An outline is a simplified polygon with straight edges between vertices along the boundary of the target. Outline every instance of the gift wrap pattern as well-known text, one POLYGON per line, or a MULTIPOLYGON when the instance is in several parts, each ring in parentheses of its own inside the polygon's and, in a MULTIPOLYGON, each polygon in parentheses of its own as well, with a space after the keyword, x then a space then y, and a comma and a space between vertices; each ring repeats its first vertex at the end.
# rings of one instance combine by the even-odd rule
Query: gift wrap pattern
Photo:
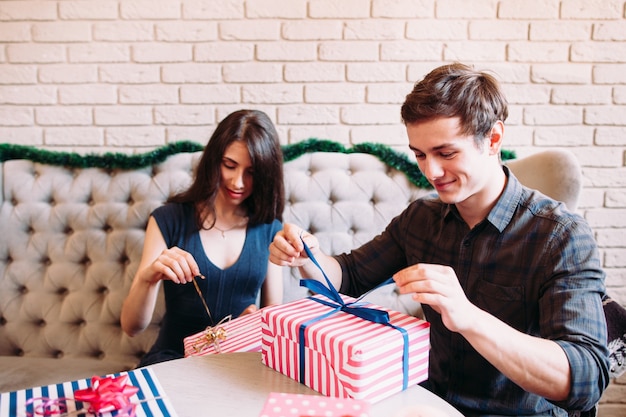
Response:
POLYGON ((203 356, 216 353, 239 352, 261 352, 261 314, 262 308, 253 313, 236 318, 188 337, 184 338, 184 353, 185 357, 194 356, 203 356), (209 332, 216 332, 220 327, 225 333, 224 339, 214 341, 209 332), (216 343, 219 343, 219 352, 217 349, 216 343))
MULTIPOLYGON (((365 303, 365 307, 385 311, 389 314, 389 324, 375 323, 344 312, 328 305, 329 299, 322 294, 280 305, 267 307, 262 312, 262 359, 264 364, 290 377, 327 396, 360 399, 373 403, 427 379, 429 350, 429 323, 418 318, 371 304, 365 303), (408 359, 404 354, 408 348, 408 359)), ((345 303, 354 303, 354 298, 341 295, 345 303)))
MULTIPOLYGON (((89 407, 88 403, 71 401, 75 391, 82 390, 90 387, 91 379, 84 379, 11 392, 0 393, 0 417, 26 417, 33 414, 35 404, 28 404, 29 400, 46 398, 64 403, 67 413, 62 415, 92 416, 95 414, 85 412, 76 413, 77 410, 83 410, 89 407)), ((135 417, 175 417, 176 414, 171 403, 165 394, 156 376, 148 367, 114 375, 128 375, 128 383, 140 389, 130 399, 130 403, 135 404, 135 417)), ((101 413, 97 417, 106 417, 119 415, 117 411, 101 413)), ((49 414, 53 416, 60 414, 49 414)))
POLYGON ((259 417, 302 417, 306 416, 319 417, 368 417, 369 411, 369 403, 360 400, 341 398, 335 398, 301 394, 279 393, 271 392, 259 417))

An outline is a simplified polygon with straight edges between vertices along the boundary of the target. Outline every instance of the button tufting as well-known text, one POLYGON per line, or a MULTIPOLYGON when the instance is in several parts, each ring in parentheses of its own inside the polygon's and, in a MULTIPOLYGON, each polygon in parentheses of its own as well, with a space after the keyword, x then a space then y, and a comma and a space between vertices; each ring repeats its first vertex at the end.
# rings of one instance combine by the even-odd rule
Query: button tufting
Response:
POLYGON ((56 291, 59 296, 64 297, 68 295, 69 291, 68 289, 64 287, 61 287, 56 290, 58 291, 56 291))
POLYGON ((94 357, 98 359, 103 360, 105 357, 105 353, 102 351, 98 351, 94 352, 94 357))
POLYGON ((0 326, 6 325, 7 321, 3 316, 1 317, 0 318, 0 326))
POLYGON ((37 325, 38 327, 42 327, 42 328, 46 326, 47 324, 45 320, 43 319, 41 319, 37 321, 37 325))
POLYGON ((23 285, 19 287, 18 288, 18 292, 23 295, 27 294, 29 291, 27 287, 23 285))
POLYGON ((98 289, 98 293, 102 295, 107 295, 109 293, 109 289, 106 287, 101 287, 98 289))
POLYGON ((62 351, 55 351, 53 354, 53 355, 56 359, 60 359, 63 358, 64 354, 62 351))

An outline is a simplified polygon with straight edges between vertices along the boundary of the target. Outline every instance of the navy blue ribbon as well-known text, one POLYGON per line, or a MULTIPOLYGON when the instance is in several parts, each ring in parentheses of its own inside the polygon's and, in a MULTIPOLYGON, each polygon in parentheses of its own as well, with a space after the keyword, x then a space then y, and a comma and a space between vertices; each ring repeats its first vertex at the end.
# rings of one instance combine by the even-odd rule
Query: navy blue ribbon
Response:
MULTIPOLYGON (((299 366, 299 382, 305 383, 305 348, 306 346, 305 331, 308 326, 316 322, 324 319, 340 311, 353 315, 368 321, 385 325, 397 330, 402 334, 403 340, 403 391, 408 387, 409 354, 409 350, 408 332, 404 329, 390 323, 389 315, 386 311, 365 307, 368 303, 359 302, 367 293, 352 302, 346 303, 342 298, 304 241, 302 241, 306 254, 322 273, 328 286, 324 286, 322 283, 312 279, 300 279, 300 286, 306 287, 313 292, 319 294, 326 296, 330 301, 318 298, 308 297, 312 300, 332 308, 332 310, 318 317, 309 320, 301 324, 299 330, 299 353, 300 357, 299 366)), ((379 285, 380 286, 389 284, 393 282, 391 277, 379 285)))

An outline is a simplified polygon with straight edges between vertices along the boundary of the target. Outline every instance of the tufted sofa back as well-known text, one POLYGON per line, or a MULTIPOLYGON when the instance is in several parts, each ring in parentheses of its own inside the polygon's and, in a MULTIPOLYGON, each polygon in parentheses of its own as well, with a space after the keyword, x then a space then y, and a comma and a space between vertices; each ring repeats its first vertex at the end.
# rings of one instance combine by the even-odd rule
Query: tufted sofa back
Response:
MULTIPOLYGON (((189 185, 200 154, 200 152, 174 154, 164 162, 144 169, 131 170, 81 169, 47 165, 26 160, 11 160, 0 164, 0 177, 2 185, 0 216, 0 356, 95 358, 115 361, 130 369, 154 342, 163 313, 163 299, 159 300, 152 322, 147 330, 131 339, 122 332, 119 321, 121 307, 140 260, 146 223, 151 211, 165 201, 168 196, 189 185)), ((324 250, 334 254, 348 250, 370 239, 411 201, 426 192, 410 183, 404 174, 391 168, 372 155, 316 152, 304 155, 285 164, 286 207, 283 220, 297 224, 317 234, 324 250)), ((285 270, 285 302, 306 295, 298 285, 297 272, 285 270)))

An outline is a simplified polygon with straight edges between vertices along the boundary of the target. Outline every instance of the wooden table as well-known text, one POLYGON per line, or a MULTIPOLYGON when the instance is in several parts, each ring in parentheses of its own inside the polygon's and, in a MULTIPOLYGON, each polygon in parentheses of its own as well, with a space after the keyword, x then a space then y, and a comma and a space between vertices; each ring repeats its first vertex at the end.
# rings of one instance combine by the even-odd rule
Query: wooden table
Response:
MULTIPOLYGON (((179 417, 187 417, 202 415, 214 415, 222 417, 256 417, 260 414, 270 392, 298 393, 312 395, 320 394, 266 366, 261 363, 261 353, 227 353, 200 357, 193 357, 165 362, 151 366, 179 417)), ((463 417, 460 413, 442 399, 419 386, 413 386, 404 391, 372 405, 370 417, 414 417, 423 416, 438 417, 442 416, 463 417)))

